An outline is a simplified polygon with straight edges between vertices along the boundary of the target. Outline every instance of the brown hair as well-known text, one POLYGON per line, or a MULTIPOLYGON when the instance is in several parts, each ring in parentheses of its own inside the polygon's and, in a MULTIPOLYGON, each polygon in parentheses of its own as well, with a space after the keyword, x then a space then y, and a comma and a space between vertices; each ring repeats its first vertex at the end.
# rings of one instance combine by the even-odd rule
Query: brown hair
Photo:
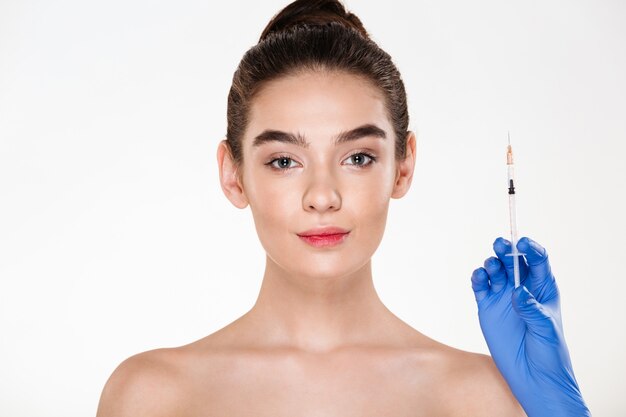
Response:
POLYGON ((342 71, 366 78, 383 93, 387 114, 395 133, 395 160, 403 160, 406 155, 406 143, 409 120, 405 88, 399 72, 389 55, 371 39, 357 16, 347 11, 339 0, 296 0, 276 14, 263 31, 258 43, 246 52, 233 76, 233 82, 228 96, 226 140, 236 166, 243 165, 242 140, 248 123, 249 111, 252 100, 265 84, 280 77, 311 71, 342 71))

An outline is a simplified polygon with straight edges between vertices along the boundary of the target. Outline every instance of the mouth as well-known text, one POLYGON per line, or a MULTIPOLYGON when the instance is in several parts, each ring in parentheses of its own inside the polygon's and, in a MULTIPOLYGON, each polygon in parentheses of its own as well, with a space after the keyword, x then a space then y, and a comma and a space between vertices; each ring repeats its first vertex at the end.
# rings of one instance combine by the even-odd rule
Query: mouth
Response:
POLYGON ((345 241, 350 232, 350 231, 344 229, 333 227, 334 228, 314 229, 297 235, 306 243, 317 248, 338 246, 338 245, 345 241))
POLYGON ((312 236, 323 236, 343 234, 349 233, 349 230, 334 226, 328 226, 324 227, 320 227, 308 230, 297 235, 302 236, 309 237, 312 236))

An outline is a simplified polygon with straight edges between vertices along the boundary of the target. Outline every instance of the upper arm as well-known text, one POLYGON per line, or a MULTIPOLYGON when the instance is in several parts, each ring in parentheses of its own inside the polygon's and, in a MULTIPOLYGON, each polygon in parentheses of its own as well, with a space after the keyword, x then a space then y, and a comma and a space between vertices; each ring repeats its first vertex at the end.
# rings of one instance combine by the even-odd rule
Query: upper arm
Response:
POLYGON ((508 385, 496 366, 491 356, 474 353, 470 353, 470 358, 463 361, 463 365, 458 367, 456 378, 455 392, 457 408, 451 415, 456 416, 475 416, 498 417, 502 416, 523 417, 527 416, 523 409, 511 391, 508 385))
POLYGON ((178 414, 177 406, 180 402, 180 391, 176 382, 176 373, 171 364, 157 351, 149 351, 131 357, 122 362, 114 371, 106 383, 102 392, 97 412, 97 417, 115 417, 170 416, 178 414))

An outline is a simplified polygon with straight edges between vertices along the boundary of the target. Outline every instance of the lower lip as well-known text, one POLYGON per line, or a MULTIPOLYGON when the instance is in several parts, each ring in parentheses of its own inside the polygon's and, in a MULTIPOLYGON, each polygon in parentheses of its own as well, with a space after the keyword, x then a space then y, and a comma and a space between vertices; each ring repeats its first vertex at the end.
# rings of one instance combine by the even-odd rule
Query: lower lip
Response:
POLYGON ((310 245, 316 247, 328 247, 335 246, 343 242, 349 232, 347 233, 327 235, 301 236, 299 235, 301 239, 310 245))

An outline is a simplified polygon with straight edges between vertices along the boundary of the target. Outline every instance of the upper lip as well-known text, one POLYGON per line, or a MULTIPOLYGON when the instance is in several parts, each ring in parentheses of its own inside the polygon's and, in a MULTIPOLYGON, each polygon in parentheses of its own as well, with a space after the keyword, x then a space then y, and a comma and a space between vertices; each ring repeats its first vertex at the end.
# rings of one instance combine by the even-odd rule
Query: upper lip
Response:
POLYGON ((339 227, 331 226, 322 227, 311 229, 301 233, 298 233, 299 236, 318 236, 325 235, 342 234, 350 232, 345 229, 339 227))

